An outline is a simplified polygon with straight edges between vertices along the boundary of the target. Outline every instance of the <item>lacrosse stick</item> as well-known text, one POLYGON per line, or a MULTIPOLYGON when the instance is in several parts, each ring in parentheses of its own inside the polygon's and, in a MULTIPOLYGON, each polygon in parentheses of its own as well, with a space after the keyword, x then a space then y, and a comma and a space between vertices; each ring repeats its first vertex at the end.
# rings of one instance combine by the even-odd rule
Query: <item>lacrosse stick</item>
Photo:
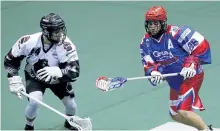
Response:
POLYGON ((90 118, 81 118, 77 116, 67 116, 53 108, 39 100, 38 100, 26 93, 22 91, 21 90, 21 94, 22 94, 27 97, 37 102, 43 106, 51 110, 59 115, 63 117, 67 120, 70 125, 78 129, 79 130, 87 130, 91 131, 92 129, 92 124, 90 118))
MULTIPOLYGON (((119 88, 123 85, 128 81, 134 80, 149 79, 153 76, 134 77, 130 78, 119 77, 111 78, 110 78, 103 76, 101 76, 97 78, 96 83, 96 87, 103 91, 109 91, 113 90, 117 88, 119 88)), ((176 76, 180 73, 172 73, 168 74, 163 74, 162 77, 165 77, 176 76)))

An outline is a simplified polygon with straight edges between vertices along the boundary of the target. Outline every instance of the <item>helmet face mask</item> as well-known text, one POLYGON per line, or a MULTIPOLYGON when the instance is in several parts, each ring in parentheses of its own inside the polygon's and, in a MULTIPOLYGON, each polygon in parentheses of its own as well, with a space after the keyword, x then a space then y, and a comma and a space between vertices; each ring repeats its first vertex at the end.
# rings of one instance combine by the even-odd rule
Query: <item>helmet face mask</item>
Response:
POLYGON ((66 29, 59 29, 57 30, 51 31, 51 33, 49 37, 51 41, 53 41, 59 43, 59 42, 64 40, 66 36, 66 29))
POLYGON ((161 22, 159 21, 148 21, 147 24, 148 32, 153 36, 157 35, 160 31, 162 26, 161 27, 161 22))
POLYGON ((67 32, 66 28, 65 23, 61 17, 56 14, 52 13, 51 13, 46 16, 42 17, 41 22, 40 20, 40 25, 42 29, 43 34, 50 42, 55 43, 63 42, 65 40, 67 32))

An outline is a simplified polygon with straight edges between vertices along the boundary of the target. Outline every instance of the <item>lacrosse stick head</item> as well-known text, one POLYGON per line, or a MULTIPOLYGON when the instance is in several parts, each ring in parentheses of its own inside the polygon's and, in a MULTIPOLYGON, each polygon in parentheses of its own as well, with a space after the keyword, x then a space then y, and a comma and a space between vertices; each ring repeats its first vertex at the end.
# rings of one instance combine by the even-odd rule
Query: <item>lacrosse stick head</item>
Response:
POLYGON ((114 89, 119 88, 126 82, 127 82, 127 79, 122 77, 109 78, 105 76, 101 76, 97 78, 96 83, 96 87, 103 91, 109 91, 114 89))
POLYGON ((80 131, 86 131, 84 130, 92 131, 92 126, 91 119, 89 118, 81 118, 77 116, 68 116, 67 120, 71 126, 75 127, 76 128, 80 131))
POLYGON ((101 90, 104 91, 108 91, 109 90, 110 82, 109 78, 104 76, 101 76, 97 78, 96 83, 96 87, 101 90))

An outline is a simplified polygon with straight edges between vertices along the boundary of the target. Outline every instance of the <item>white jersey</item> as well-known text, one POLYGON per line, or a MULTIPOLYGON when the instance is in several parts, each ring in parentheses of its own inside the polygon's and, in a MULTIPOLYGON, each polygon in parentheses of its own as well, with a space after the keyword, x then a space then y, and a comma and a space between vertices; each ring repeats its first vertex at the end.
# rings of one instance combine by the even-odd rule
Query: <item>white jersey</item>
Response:
POLYGON ((75 45, 73 44, 71 40, 67 37, 66 38, 63 43, 62 43, 47 45, 48 50, 44 49, 46 48, 46 45, 42 43, 42 32, 38 32, 40 33, 30 34, 32 35, 26 35, 20 38, 13 46, 11 50, 11 55, 14 57, 18 57, 25 56, 27 57, 26 61, 27 63, 25 67, 25 69, 28 73, 30 76, 34 77, 35 75, 33 71, 34 71, 34 64, 40 60, 45 59, 48 61, 48 65, 51 66, 59 66, 60 63, 64 63, 70 61, 76 61, 79 59, 78 56, 75 45))

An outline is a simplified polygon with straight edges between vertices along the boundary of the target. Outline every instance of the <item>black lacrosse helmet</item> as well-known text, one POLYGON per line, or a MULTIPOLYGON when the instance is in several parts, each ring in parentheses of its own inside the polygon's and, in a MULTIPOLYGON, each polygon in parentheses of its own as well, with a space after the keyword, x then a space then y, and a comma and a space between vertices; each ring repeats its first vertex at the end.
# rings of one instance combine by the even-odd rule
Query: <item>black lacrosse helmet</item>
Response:
POLYGON ((47 37, 48 40, 53 43, 57 43, 62 42, 64 41, 66 37, 67 31, 64 20, 58 15, 54 13, 51 13, 47 15, 42 17, 40 21, 40 26, 42 30, 44 36, 47 37))

